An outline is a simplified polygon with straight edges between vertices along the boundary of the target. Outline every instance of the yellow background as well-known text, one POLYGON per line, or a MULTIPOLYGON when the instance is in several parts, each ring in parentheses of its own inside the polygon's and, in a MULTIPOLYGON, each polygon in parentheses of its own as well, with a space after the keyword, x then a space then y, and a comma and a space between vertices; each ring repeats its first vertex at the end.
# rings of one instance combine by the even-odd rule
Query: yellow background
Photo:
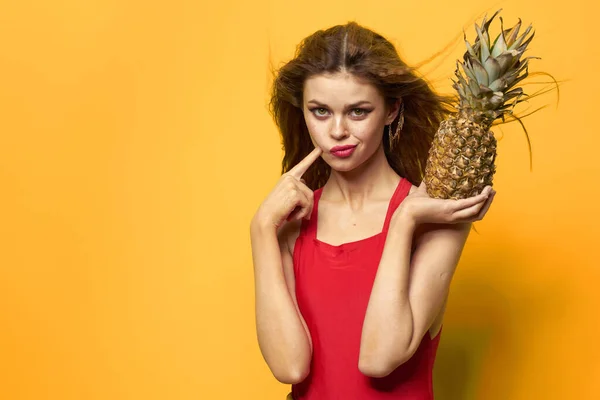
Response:
MULTIPOLYGON (((525 134, 513 123, 496 130, 500 139, 495 204, 469 240, 453 286, 435 371, 436 400, 600 399, 599 296, 598 130, 600 53, 597 44, 598 4, 576 0, 549 5, 546 1, 348 1, 119 1, 115 0, 3 1, 0 10, 0 399, 283 399, 289 388, 273 379, 259 352, 255 336, 253 282, 248 225, 254 211, 278 177, 281 155, 279 138, 267 110, 270 59, 276 65, 292 56, 296 43, 315 30, 354 19, 393 40, 408 63, 417 63, 445 46, 465 28, 473 40, 472 20, 502 7, 506 25, 534 22, 537 33, 529 51, 543 59, 531 61, 532 71, 544 70, 565 81, 557 108, 556 92, 535 100, 531 106, 550 105, 525 121, 533 142, 534 166, 530 173, 525 134)), ((456 58, 463 54, 461 41, 424 70, 440 90, 447 88, 456 58)))

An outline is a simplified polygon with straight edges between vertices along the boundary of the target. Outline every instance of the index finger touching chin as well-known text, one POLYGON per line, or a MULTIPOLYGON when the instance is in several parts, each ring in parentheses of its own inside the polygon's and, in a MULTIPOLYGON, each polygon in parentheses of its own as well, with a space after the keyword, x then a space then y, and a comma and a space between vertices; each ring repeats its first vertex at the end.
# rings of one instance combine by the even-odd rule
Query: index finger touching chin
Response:
POLYGON ((310 153, 289 171, 291 175, 298 179, 300 179, 312 164, 320 157, 322 153, 322 149, 316 146, 310 153))

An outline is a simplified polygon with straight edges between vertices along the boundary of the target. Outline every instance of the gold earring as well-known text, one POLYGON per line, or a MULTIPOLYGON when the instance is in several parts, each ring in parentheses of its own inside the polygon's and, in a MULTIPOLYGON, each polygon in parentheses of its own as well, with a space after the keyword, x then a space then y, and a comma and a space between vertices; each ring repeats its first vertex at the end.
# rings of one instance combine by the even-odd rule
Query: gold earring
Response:
POLYGON ((395 132, 392 134, 391 129, 391 125, 390 123, 389 128, 390 148, 393 148, 393 146, 397 140, 404 124, 404 103, 402 103, 399 115, 397 127, 395 132))

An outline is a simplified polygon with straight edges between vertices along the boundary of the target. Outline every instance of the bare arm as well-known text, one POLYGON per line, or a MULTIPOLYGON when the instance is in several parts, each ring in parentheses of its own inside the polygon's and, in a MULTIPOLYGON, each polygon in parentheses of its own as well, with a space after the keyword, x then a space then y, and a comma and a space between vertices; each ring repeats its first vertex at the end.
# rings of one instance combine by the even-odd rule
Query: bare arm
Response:
POLYGON ((455 200, 434 199, 427 196, 424 180, 417 189, 411 191, 393 215, 364 320, 360 349, 359 368, 365 375, 377 377, 385 376, 412 357, 425 334, 444 306, 452 279, 470 230, 471 223, 483 219, 493 200, 495 192, 489 185, 479 194, 465 199, 455 200), (415 249, 411 257, 411 246, 415 249))
POLYGON ((408 218, 398 218, 390 228, 366 313, 362 334, 359 365, 360 370, 366 375, 377 377, 385 376, 412 357, 425 334, 441 310, 449 291, 450 283, 469 232, 470 224, 442 225, 427 225, 416 234, 415 252, 411 260, 411 248, 415 227, 408 218))
POLYGON ((259 346, 264 358, 273 374, 279 382, 290 384, 301 382, 308 375, 312 353, 312 344, 307 326, 298 309, 295 293, 295 284, 292 257, 288 243, 290 236, 297 232, 299 221, 291 222, 283 226, 278 233, 273 226, 263 226, 254 220, 251 226, 251 242, 254 267, 257 333, 259 346))

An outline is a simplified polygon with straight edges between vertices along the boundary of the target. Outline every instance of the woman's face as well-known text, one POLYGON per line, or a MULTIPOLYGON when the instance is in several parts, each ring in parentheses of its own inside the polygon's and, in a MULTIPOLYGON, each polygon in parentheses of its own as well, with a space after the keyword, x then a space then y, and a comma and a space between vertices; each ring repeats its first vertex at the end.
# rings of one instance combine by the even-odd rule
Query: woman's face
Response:
POLYGON ((392 109, 386 106, 384 98, 373 85, 349 73, 341 72, 331 74, 321 74, 310 77, 304 82, 303 105, 304 118, 314 145, 319 147, 323 150, 322 159, 336 171, 349 171, 359 166, 372 157, 382 144, 384 126, 392 122, 397 113, 397 106, 392 109))

